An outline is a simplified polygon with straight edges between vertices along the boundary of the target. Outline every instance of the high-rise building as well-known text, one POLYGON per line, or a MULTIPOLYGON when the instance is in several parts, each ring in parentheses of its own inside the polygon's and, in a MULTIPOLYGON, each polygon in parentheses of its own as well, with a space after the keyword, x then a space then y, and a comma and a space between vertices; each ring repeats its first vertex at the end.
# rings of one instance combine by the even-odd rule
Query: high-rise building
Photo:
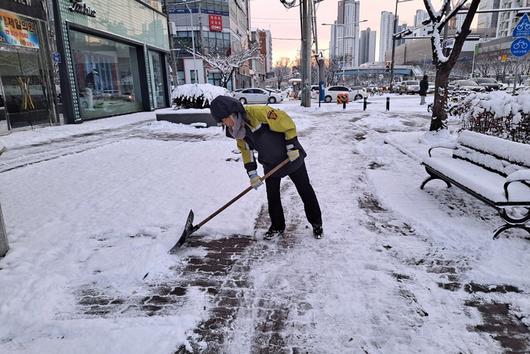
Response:
POLYGON ((359 64, 370 63, 375 62, 376 40, 376 31, 372 31, 369 27, 365 30, 361 31, 360 40, 360 45, 359 64))
POLYGON ((337 24, 344 24, 344 2, 346 1, 340 0, 338 2, 337 20, 337 24))
POLYGON ((338 60, 336 59, 342 60, 343 52, 343 39, 344 33, 343 35, 344 26, 340 25, 336 20, 331 27, 330 44, 330 57, 333 59, 338 60))
POLYGON ((384 63, 385 59, 385 51, 392 49, 392 36, 394 32, 394 14, 390 12, 386 11, 381 12, 380 32, 379 55, 379 61, 384 63))
POLYGON ((417 27, 422 26, 422 21, 428 18, 429 17, 427 11, 421 9, 417 9, 416 12, 414 20, 414 27, 417 27))
POLYGON ((344 48, 346 57, 352 67, 358 66, 359 62, 359 24, 360 6, 360 2, 356 0, 344 0, 344 48))
POLYGON ((426 26, 422 25, 422 21, 429 18, 427 11, 420 9, 418 9, 415 16, 414 21, 414 25, 413 36, 418 37, 422 37, 427 36, 428 29, 426 26))
POLYGON ((337 19, 331 27, 330 46, 330 57, 346 62, 341 65, 352 66, 357 66, 359 62, 359 44, 360 40, 359 35, 359 26, 360 4, 359 0, 342 0, 338 2, 337 19))
MULTIPOLYGON (((496 37, 507 37, 511 36, 513 29, 516 25, 519 20, 517 16, 517 12, 513 11, 509 11, 505 12, 500 12, 498 19, 497 32, 496 37)), ((500 9, 507 8, 513 8, 526 7, 530 6, 530 0, 501 0, 500 5, 500 9)))
MULTIPOLYGON (((478 13, 478 31, 485 37, 495 37, 497 29, 499 15, 498 11, 493 13, 478 13)), ((501 0, 482 0, 479 6, 479 10, 492 9, 499 9, 501 0)))
MULTIPOLYGON (((166 11, 169 17, 174 56, 179 83, 208 82, 219 86, 221 79, 220 73, 213 70, 206 70, 205 63, 199 58, 194 59, 189 51, 194 45, 196 53, 209 54, 218 54, 222 56, 228 56, 240 52, 249 47, 251 41, 249 27, 250 22, 249 11, 249 0, 210 0, 186 4, 179 0, 165 0, 167 6, 166 11)), ((235 74, 231 83, 229 84, 230 88, 251 86, 250 67, 243 65, 235 74)))

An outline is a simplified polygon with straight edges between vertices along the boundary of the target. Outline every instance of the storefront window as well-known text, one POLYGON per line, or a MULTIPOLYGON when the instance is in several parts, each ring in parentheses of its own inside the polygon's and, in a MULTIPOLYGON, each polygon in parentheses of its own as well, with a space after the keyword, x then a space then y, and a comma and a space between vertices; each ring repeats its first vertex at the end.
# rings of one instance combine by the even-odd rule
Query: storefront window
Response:
POLYGON ((0 12, 0 121, 0 130, 3 131, 7 129, 21 127, 35 124, 50 123, 51 116, 47 82, 44 76, 47 71, 44 67, 42 57, 43 53, 40 47, 40 32, 38 26, 38 22, 16 14, 4 12, 0 12))
POLYGON ((135 112, 143 109, 139 71, 136 47, 75 31, 70 31, 70 40, 77 84, 81 116, 84 119, 88 119, 135 112))
POLYGON ((154 51, 149 51, 149 68, 151 81, 153 102, 155 103, 155 108, 160 108, 166 106, 166 93, 164 76, 163 71, 163 59, 162 54, 154 51))

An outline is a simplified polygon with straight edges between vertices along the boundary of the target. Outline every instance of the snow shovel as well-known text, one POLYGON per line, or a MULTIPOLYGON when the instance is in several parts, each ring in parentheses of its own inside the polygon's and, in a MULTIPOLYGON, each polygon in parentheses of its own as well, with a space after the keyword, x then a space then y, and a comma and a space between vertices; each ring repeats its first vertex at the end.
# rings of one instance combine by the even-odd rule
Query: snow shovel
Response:
MULTIPOLYGON (((190 235, 195 232, 201 227, 216 216, 235 202, 254 188, 249 186, 239 194, 217 210, 201 222, 195 226, 193 226, 193 222, 194 216, 193 210, 190 211, 185 224, 184 230, 182 234, 176 244, 170 249, 169 253, 172 254, 176 252, 178 248, 182 246, 190 235)), ((287 158, 271 170, 261 178, 263 182, 264 181, 273 174, 289 162, 289 159, 287 158)))

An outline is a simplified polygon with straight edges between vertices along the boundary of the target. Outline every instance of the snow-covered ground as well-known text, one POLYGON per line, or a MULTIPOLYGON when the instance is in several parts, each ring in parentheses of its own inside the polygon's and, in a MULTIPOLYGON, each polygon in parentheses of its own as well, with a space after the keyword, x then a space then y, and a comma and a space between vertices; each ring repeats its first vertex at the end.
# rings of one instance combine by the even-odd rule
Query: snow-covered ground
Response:
POLYGON ((530 276, 530 244, 523 231, 513 231, 508 238, 492 241, 492 231, 502 223, 495 211, 457 189, 432 182, 423 191, 418 188, 426 175, 419 162, 427 150, 429 115, 417 96, 392 97, 390 113, 385 111, 385 97, 371 97, 366 113, 356 101, 343 110, 340 105, 314 103, 312 108, 302 108, 297 101, 275 106, 289 112, 297 124, 300 140, 308 154, 306 164, 323 211, 325 238, 313 240, 294 186, 286 179, 282 186, 288 229, 285 240, 263 241, 262 234, 267 226, 265 190, 253 191, 204 226, 192 238, 211 242, 245 235, 254 242, 232 260, 246 273, 244 289, 238 292, 238 305, 224 325, 210 330, 222 334, 217 350, 197 331, 220 305, 214 294, 228 287, 227 281, 215 289, 190 285, 189 261, 208 257, 206 248, 186 246, 173 256, 167 253, 179 237, 190 208, 194 210, 196 224, 245 188, 249 184, 233 141, 218 127, 198 128, 156 121, 153 113, 142 113, 72 125, 17 132, 1 138, 8 151, 0 157, 0 196, 11 249, 0 262, 0 353, 174 353, 183 345, 187 350, 234 353, 263 352, 263 333, 273 333, 266 344, 290 352, 329 353, 500 353, 520 346, 519 352, 530 351, 530 276), (176 303, 164 303, 161 311, 144 306, 154 299, 153 289, 168 285, 176 294, 181 286, 188 290, 176 303), (263 328, 272 319, 275 326, 263 328))

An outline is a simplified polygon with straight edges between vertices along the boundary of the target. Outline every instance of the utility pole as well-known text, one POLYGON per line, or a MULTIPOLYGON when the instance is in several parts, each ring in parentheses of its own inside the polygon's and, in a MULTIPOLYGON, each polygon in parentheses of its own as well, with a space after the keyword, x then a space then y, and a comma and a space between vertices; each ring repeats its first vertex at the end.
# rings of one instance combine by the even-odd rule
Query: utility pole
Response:
POLYGON ((318 67, 319 91, 319 107, 321 106, 321 102, 323 98, 324 94, 324 83, 325 79, 324 68, 324 60, 323 56, 321 52, 319 52, 318 42, 317 23, 315 2, 317 3, 323 0, 312 0, 313 11, 312 12, 312 17, 313 21, 312 22, 314 34, 315 48, 315 57, 318 67))
POLYGON ((302 47, 301 60, 302 74, 301 72, 302 80, 301 106, 306 107, 311 107, 311 94, 310 90, 311 86, 311 59, 312 39, 311 41, 312 33, 312 7, 310 3, 313 0, 300 0, 300 7, 301 29, 302 47))

